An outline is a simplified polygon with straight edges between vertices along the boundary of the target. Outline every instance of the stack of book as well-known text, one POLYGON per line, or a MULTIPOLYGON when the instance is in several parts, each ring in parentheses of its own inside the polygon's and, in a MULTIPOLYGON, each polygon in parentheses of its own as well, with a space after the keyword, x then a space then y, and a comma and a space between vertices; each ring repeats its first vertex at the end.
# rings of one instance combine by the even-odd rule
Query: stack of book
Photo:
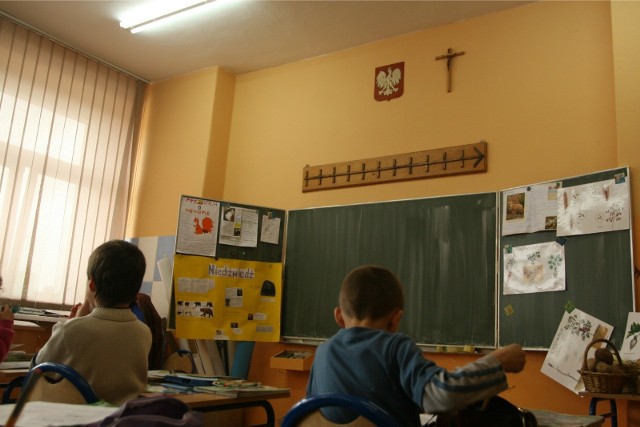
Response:
POLYGON ((180 393, 208 393, 232 397, 236 397, 256 395, 290 391, 290 389, 267 386, 252 381, 248 381, 240 378, 225 376, 209 376, 177 373, 173 373, 169 371, 150 371, 148 377, 149 384, 146 391, 151 392, 180 393))
POLYGON ((260 383, 239 379, 232 379, 230 380, 220 379, 213 382, 213 384, 205 386, 196 386, 193 388, 195 392, 201 392, 227 396, 232 397, 251 396, 265 394, 271 394, 279 392, 286 392, 290 391, 289 389, 263 385, 260 383))
POLYGON ((6 356, 4 360, 0 364, 0 369, 27 369, 30 367, 31 361, 35 354, 26 353, 22 351, 10 351, 6 356))

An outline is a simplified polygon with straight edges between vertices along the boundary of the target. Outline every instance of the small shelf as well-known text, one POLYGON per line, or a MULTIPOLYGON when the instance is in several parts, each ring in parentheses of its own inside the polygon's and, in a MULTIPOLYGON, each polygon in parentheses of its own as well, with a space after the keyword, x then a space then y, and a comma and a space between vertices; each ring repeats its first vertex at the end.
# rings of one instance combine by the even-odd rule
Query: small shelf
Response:
POLYGON ((271 368, 304 371, 310 370, 313 361, 314 353, 310 351, 285 350, 279 353, 278 353, 271 357, 271 362, 270 364, 271 368))

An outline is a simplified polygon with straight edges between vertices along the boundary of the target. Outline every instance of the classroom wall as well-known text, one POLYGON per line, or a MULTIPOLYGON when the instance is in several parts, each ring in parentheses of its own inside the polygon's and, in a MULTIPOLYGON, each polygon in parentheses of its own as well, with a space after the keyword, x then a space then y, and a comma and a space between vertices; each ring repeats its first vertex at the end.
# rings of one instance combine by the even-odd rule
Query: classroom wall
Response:
MULTIPOLYGON (((137 179, 136 206, 128 234, 136 236, 174 234, 177 221, 177 200, 181 193, 286 209, 499 190, 626 165, 631 167, 633 180, 640 164, 639 132, 638 31, 634 26, 640 17, 638 2, 541 2, 300 62, 228 78, 225 95, 214 83, 222 71, 214 68, 151 86, 146 105, 141 155, 143 159, 137 179), (488 142, 488 171, 483 173, 306 193, 302 193, 302 167, 473 143, 483 139, 488 142), (213 133, 212 105, 224 98, 228 107, 232 98, 223 191, 207 176, 210 166, 201 154, 222 142, 205 139, 213 133), (385 103, 372 99, 375 67, 405 61, 405 89, 402 97, 385 103), (446 64, 433 59, 450 48, 467 52, 453 61, 453 92, 446 92, 446 64)), ((583 414, 588 412, 588 403, 539 372, 546 353, 529 351, 526 371, 509 377, 514 388, 503 395, 520 406, 583 414)), ((308 373, 270 369, 268 358, 286 347, 282 344, 257 343, 249 377, 270 384, 292 388, 292 398, 272 401, 279 419, 294 402, 303 396, 308 373)), ((449 368, 464 364, 476 356, 429 354, 435 361, 449 368)), ((627 402, 619 402, 620 426, 626 426, 627 402)), ((638 186, 632 186, 634 212, 639 212, 638 186)), ((637 213, 634 217, 635 236, 640 229, 637 213)), ((248 420, 260 416, 251 412, 248 420)))
MULTIPOLYGON (((640 78, 640 51, 637 46, 640 39, 640 28, 637 24, 640 13, 640 1, 615 1, 611 3, 615 92, 616 127, 618 147, 618 164, 623 165, 630 165, 632 175, 637 177, 640 173, 640 165, 638 161, 640 157, 640 145, 637 140, 640 133, 640 78)), ((640 227, 638 218, 640 217, 640 185, 632 185, 632 198, 635 202, 634 241, 640 243, 640 227)), ((635 266, 640 265, 640 250, 635 250, 635 266)), ((639 296, 636 292, 636 302, 639 296)), ((640 305, 637 301, 636 306, 640 305)))
POLYGON ((140 137, 138 144, 138 162, 134 173, 131 209, 127 225, 126 236, 141 237, 171 235, 176 233, 180 195, 187 195, 222 199, 227 167, 227 153, 235 84, 235 76, 220 68, 216 67, 148 86, 145 96, 140 137))

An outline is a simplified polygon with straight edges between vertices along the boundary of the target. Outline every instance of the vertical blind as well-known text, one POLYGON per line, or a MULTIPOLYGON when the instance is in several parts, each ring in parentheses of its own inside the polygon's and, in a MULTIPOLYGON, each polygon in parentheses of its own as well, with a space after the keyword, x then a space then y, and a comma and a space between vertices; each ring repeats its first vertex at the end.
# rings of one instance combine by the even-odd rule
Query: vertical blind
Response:
POLYGON ((134 133, 139 121, 139 99, 145 84, 19 25, 4 17, 0 17, 0 164, 2 168, 0 179, 0 273, 4 280, 0 298, 18 304, 47 308, 63 308, 83 300, 87 281, 86 270, 87 260, 92 250, 104 241, 124 236, 134 133))

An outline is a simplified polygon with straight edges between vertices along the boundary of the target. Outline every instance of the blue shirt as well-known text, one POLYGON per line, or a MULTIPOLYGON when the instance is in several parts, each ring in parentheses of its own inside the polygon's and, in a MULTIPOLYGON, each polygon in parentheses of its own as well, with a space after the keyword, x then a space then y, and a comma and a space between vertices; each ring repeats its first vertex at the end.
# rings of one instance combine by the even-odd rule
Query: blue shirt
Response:
MULTIPOLYGON (((387 411, 403 426, 420 426, 420 412, 437 410, 442 412, 461 408, 495 394, 507 387, 504 371, 495 357, 488 355, 463 367, 450 372, 425 358, 422 351, 409 336, 399 333, 390 333, 382 330, 359 327, 351 327, 340 331, 317 349, 307 386, 307 396, 331 392, 337 392, 360 396, 373 402, 387 411)), ((355 416, 337 408, 330 408, 322 412, 334 422, 351 422, 355 416)))

